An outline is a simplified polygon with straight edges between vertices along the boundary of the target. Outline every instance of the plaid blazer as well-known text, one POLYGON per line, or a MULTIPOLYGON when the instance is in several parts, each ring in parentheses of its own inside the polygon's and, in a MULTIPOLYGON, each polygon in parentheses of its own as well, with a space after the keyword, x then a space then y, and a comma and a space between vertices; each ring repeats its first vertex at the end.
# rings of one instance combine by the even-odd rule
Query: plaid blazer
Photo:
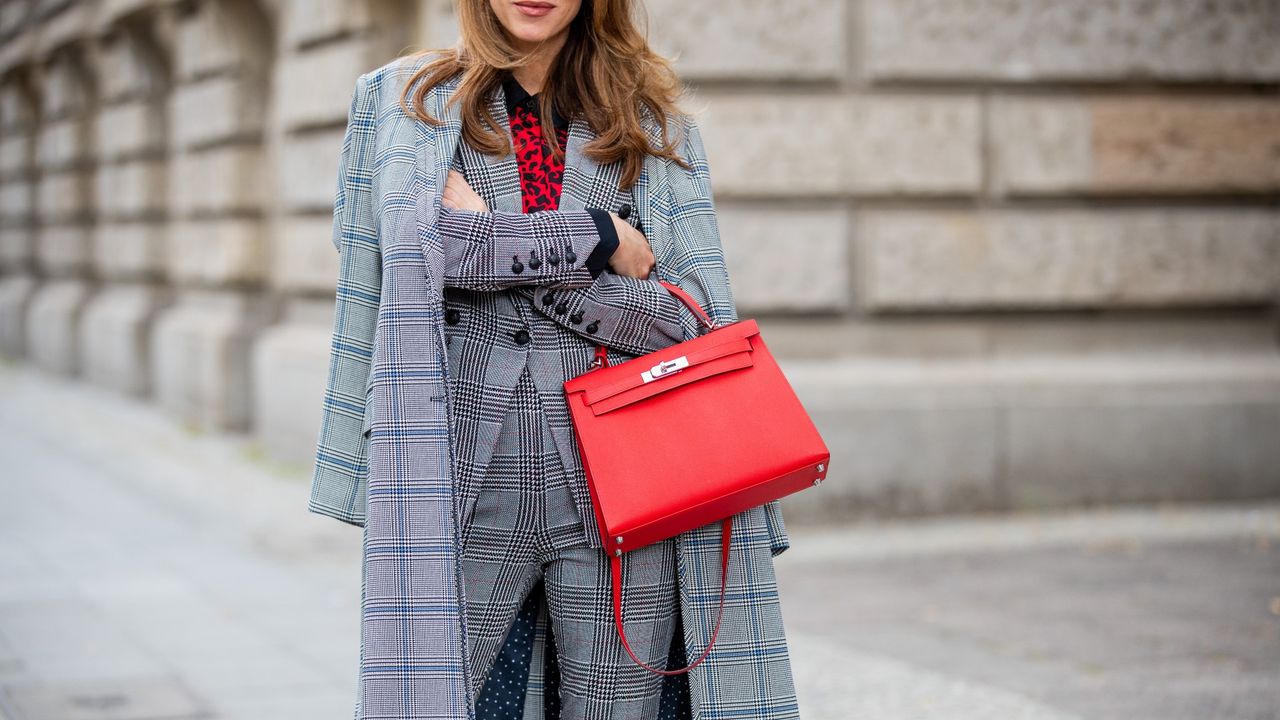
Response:
MULTIPOLYGON (((514 156, 488 160, 480 184, 496 203, 493 213, 457 213, 446 236, 440 198, 448 171, 464 148, 457 105, 445 106, 459 78, 444 81, 425 96, 426 110, 444 123, 435 128, 404 112, 398 101, 405 84, 429 57, 399 58, 358 77, 349 111, 335 196, 333 238, 340 260, 329 370, 308 509, 364 528, 360 677, 356 718, 474 718, 460 562, 460 514, 467 499, 456 497, 459 427, 468 411, 452 397, 443 318, 446 283, 483 292, 516 286, 540 308, 547 291, 600 320, 590 338, 606 346, 614 363, 697 335, 697 320, 655 282, 604 273, 593 280, 583 265, 543 266, 536 276, 511 272, 511 258, 535 248, 543 259, 567 242, 589 250, 597 239, 585 207, 612 207, 618 196, 616 167, 598 165, 581 151, 592 132, 580 118, 572 122, 560 208, 554 212, 519 214, 519 188, 514 156)), ((795 718, 798 714, 772 559, 790 546, 777 501, 736 514, 723 624, 714 650, 688 677, 693 718, 795 718)), ((657 276, 686 290, 717 323, 737 320, 715 219, 708 168, 698 127, 686 124, 681 155, 693 165, 690 172, 667 160, 649 157, 631 196, 657 260, 657 276)), ((705 648, 715 621, 719 590, 719 522, 680 534, 676 542, 684 641, 691 656, 705 648)), ((581 468, 573 444, 560 447, 568 468, 581 468)), ((492 100, 496 118, 506 119, 501 88, 492 100)), ((653 140, 660 140, 661 129, 650 116, 647 127, 653 140)), ((535 666, 529 692, 541 688, 535 666)))

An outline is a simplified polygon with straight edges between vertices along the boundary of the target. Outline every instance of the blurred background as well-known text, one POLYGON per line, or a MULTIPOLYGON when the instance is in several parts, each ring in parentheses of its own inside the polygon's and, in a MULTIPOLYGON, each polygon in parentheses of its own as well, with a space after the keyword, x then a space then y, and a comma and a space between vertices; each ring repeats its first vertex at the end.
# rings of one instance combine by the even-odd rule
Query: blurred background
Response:
MULTIPOLYGON (((646 0, 650 40, 686 78, 707 146, 724 247, 740 316, 755 318, 833 451, 830 483, 782 501, 794 547, 776 560, 805 718, 1280 718, 1280 291, 1280 0, 646 0)), ((3 0, 0 16, 0 454, 0 718, 348 717, 354 700, 359 600, 359 531, 304 510, 327 367, 338 256, 329 240, 338 156, 355 77, 413 49, 453 45, 458 30, 449 0, 3 0)))

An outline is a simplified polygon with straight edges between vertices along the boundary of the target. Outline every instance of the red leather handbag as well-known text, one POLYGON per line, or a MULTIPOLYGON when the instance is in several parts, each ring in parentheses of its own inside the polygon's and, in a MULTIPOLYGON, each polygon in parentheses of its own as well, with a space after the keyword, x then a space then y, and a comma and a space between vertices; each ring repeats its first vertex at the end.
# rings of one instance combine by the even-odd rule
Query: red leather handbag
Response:
POLYGON ((828 472, 830 452, 762 339, 755 319, 743 319, 717 327, 694 300, 676 285, 658 281, 701 319, 700 336, 609 367, 603 346, 598 346, 590 371, 563 383, 601 537, 611 562, 614 622, 626 651, 636 663, 658 674, 671 675, 687 672, 706 658, 720 629, 731 540, 731 515, 821 483, 828 472), (722 521, 721 590, 717 620, 710 642, 695 662, 680 670, 662 670, 643 663, 629 647, 622 624, 621 555, 718 520, 722 521))

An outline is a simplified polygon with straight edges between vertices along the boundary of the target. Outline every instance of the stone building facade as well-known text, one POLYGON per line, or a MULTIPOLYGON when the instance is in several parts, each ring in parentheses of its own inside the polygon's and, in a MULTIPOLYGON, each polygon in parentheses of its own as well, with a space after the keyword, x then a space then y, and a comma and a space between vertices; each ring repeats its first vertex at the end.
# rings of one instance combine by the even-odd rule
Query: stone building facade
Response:
MULTIPOLYGON (((833 448, 832 483, 785 500, 794 518, 843 519, 861 515, 1054 507, 1090 503, 1274 496, 1280 489, 1280 0, 703 0, 646 0, 650 37, 688 80, 707 143, 725 248, 740 315, 754 317, 833 448)), ((196 429, 251 433, 270 456, 306 467, 317 437, 338 259, 329 241, 336 166, 354 77, 412 49, 452 45, 457 30, 449 0, 8 0, 0 4, 0 351, 7 357, 155 402, 196 429)))

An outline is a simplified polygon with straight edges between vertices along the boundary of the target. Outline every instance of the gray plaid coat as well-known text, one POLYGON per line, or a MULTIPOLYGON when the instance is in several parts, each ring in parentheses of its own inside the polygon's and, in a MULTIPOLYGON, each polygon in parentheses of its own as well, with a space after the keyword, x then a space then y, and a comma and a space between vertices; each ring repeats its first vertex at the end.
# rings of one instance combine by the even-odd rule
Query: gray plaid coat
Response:
MULTIPOLYGON (((360 677, 356 719, 474 718, 461 577, 459 517, 466 499, 455 495, 459 437, 443 327, 445 277, 480 291, 519 286, 535 300, 548 290, 601 319, 591 340, 607 346, 611 365, 698 334, 696 318, 655 282, 605 273, 593 280, 584 265, 542 266, 538 275, 512 273, 511 258, 536 247, 541 258, 568 242, 589 252, 597 239, 585 207, 611 207, 617 196, 617 168, 597 164, 581 151, 593 133, 580 118, 572 121, 560 208, 554 212, 521 214, 514 156, 496 159, 484 195, 499 199, 493 213, 475 213, 469 242, 447 241, 440 229, 442 188, 460 150, 459 106, 445 106, 458 78, 445 81, 426 95, 426 109, 445 123, 435 128, 404 112, 398 101, 405 84, 428 58, 397 59, 358 77, 349 113, 335 198, 333 243, 341 255, 329 371, 308 509, 364 528, 360 677)), ((736 514, 723 623, 714 650, 688 677, 694 719, 799 717, 772 558, 790 546, 777 501, 736 514)), ((737 320, 715 219, 708 168, 698 128, 689 122, 681 154, 693 171, 651 156, 630 195, 655 254, 658 277, 687 291, 717 323, 737 320)), ((676 543, 684 642, 690 658, 705 648, 714 625, 719 593, 719 522, 682 533, 676 543)), ((531 668, 530 693, 541 692, 540 664, 531 668)), ((494 117, 506 119, 501 88, 493 101, 494 117)), ((582 471, 570 444, 561 452, 569 467, 582 471)), ((659 141, 662 129, 648 117, 650 137, 659 141)), ((591 361, 589 349, 573 360, 582 369, 591 361)), ((532 713, 541 710, 541 702, 525 703, 532 713)))

